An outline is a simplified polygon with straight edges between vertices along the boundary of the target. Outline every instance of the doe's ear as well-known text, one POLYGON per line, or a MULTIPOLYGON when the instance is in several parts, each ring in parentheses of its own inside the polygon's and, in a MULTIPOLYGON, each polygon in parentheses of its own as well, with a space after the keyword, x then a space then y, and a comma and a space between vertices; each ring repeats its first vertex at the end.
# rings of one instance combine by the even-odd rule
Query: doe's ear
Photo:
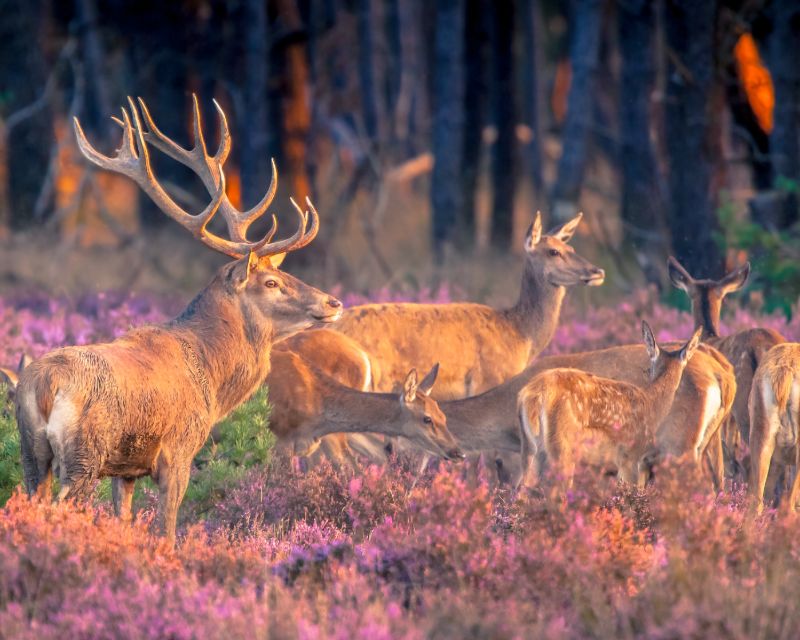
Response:
POLYGON ((281 253, 274 255, 270 256, 267 258, 272 268, 277 269, 281 266, 287 254, 285 253, 281 253))
POLYGON ((439 368, 439 364, 438 362, 433 365, 432 370, 430 370, 419 384, 418 388, 424 395, 429 396, 438 375, 439 368))
POLYGON ((750 274, 751 266, 749 262, 748 262, 729 273, 720 280, 717 285, 723 296, 740 289, 746 284, 750 274))
POLYGON ((26 353, 21 356, 17 369, 17 372, 20 373, 26 368, 33 362, 33 358, 26 353))
POLYGON ((408 404, 412 403, 416 398, 418 387, 418 378, 416 369, 411 369, 409 373, 408 373, 404 382, 403 389, 402 400, 408 404))
POLYGON ((651 361, 656 360, 660 352, 660 349, 657 344, 651 328, 646 321, 642 321, 641 325, 643 338, 649 357, 651 361))
POLYGON ((702 328, 698 327, 690 339, 681 349, 680 356, 683 361, 687 362, 691 359, 699 345, 702 332, 702 328))
POLYGON ((524 247, 527 252, 531 252, 533 250, 540 240, 542 235, 542 227, 541 212, 538 210, 535 217, 528 229, 525 236, 524 247))
POLYGON ((689 294, 689 288, 693 282, 693 279, 686 269, 679 263, 677 259, 672 256, 668 257, 668 272, 670 280, 675 287, 683 290, 689 294))
POLYGON ((559 227, 552 229, 547 235, 554 237, 566 243, 570 241, 583 217, 583 213, 579 212, 576 216, 559 227))

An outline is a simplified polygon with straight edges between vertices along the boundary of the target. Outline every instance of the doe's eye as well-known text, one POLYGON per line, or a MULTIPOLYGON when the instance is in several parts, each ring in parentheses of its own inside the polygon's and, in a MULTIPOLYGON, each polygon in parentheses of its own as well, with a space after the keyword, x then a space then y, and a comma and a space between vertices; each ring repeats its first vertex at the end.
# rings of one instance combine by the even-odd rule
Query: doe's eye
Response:
POLYGON ((265 282, 265 286, 268 288, 274 288, 278 287, 278 282, 274 280, 270 279, 265 282))
POLYGON ((432 418, 430 416, 426 415, 423 419, 424 423, 429 424, 433 423, 432 422, 432 418))
POLYGON ((561 256, 561 252, 559 250, 555 249, 550 249, 549 251, 549 255, 554 257, 558 257, 561 256))

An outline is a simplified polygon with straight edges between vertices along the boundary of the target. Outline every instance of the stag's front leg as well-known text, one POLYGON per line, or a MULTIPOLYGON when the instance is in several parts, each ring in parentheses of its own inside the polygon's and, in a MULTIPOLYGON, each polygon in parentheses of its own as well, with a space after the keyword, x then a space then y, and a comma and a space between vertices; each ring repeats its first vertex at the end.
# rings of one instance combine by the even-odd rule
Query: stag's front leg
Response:
POLYGON ((170 543, 174 545, 176 534, 176 527, 178 510, 187 489, 191 470, 191 461, 184 464, 176 463, 162 466, 158 473, 158 482, 160 495, 159 506, 159 517, 161 533, 165 536, 170 543))
POLYGON ((136 482, 135 478, 122 478, 114 477, 112 480, 112 498, 115 515, 120 518, 123 522, 130 522, 132 519, 132 501, 136 482))

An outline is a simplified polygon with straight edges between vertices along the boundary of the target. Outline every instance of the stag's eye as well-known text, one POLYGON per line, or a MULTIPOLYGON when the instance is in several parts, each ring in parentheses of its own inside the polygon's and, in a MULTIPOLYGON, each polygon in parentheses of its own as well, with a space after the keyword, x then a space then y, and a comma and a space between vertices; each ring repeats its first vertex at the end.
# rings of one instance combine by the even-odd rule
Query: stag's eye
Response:
POLYGON ((562 255, 560 251, 556 249, 550 249, 549 251, 549 255, 553 257, 559 257, 562 255))
POLYGON ((430 416, 426 415, 423 418, 424 423, 428 424, 432 424, 432 419, 430 416))
POLYGON ((279 284, 276 280, 270 279, 265 282, 265 286, 268 288, 276 288, 280 285, 279 284))

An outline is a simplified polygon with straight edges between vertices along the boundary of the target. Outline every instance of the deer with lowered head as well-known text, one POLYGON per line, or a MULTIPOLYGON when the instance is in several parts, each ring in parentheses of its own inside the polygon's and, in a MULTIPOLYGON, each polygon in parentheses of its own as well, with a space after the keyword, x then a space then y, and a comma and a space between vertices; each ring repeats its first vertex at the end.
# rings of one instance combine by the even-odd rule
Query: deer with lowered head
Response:
POLYGON ((648 381, 642 386, 594 375, 577 369, 557 368, 536 375, 521 391, 518 398, 518 406, 522 462, 521 485, 535 486, 545 465, 550 464, 559 469, 567 483, 571 482, 577 462, 582 461, 601 467, 615 467, 620 480, 640 486, 644 484, 649 459, 656 456, 656 435, 659 426, 669 412, 686 366, 694 354, 700 340, 700 328, 680 349, 669 351, 659 347, 648 324, 642 321, 642 332, 650 363, 648 381))
MULTIPOLYGON (((446 425, 446 418, 430 395, 438 374, 438 364, 419 382, 415 368, 404 377, 401 394, 364 392, 351 388, 328 376, 293 352, 276 350, 273 354, 273 363, 280 364, 281 376, 268 378, 269 395, 273 410, 270 419, 270 428, 277 437, 279 445, 293 446, 295 455, 309 456, 321 443, 321 438, 335 434, 352 434, 375 433, 405 438, 418 447, 429 453, 453 460, 464 458, 446 425)), ((326 444, 334 451, 339 450, 345 460, 333 460, 334 463, 347 461, 351 456, 350 445, 335 440, 326 444)))
MULTIPOLYGON (((426 369, 440 361, 441 373, 434 396, 439 400, 461 398, 477 394, 500 384, 519 372, 548 345, 558 324, 562 303, 568 287, 579 285, 598 286, 604 281, 604 271, 577 254, 569 243, 581 219, 581 215, 543 235, 541 216, 538 212, 526 235, 524 268, 519 298, 514 306, 499 310, 485 305, 469 303, 426 304, 404 303, 366 304, 347 309, 335 329, 356 341, 370 357, 375 390, 388 391, 405 375, 411 363, 426 369)), ((316 354, 299 352, 312 360, 316 354)))
POLYGON ((41 358, 22 371, 17 389, 16 406, 25 486, 29 495, 49 496, 54 471, 60 480, 59 499, 85 497, 98 478, 114 477, 114 504, 117 514, 129 519, 134 480, 149 474, 159 487, 159 522, 166 537, 174 542, 177 512, 188 484, 192 460, 205 441, 213 425, 255 391, 269 373, 271 343, 311 326, 338 320, 343 306, 338 300, 277 269, 285 253, 307 246, 317 234, 319 219, 312 205, 306 213, 295 205, 299 227, 291 237, 273 242, 277 221, 260 241, 247 240, 248 227, 266 212, 277 188, 274 164, 271 184, 262 200, 249 211, 238 211, 226 197, 223 166, 232 144, 225 115, 215 102, 220 122, 220 144, 215 154, 209 155, 202 131, 199 108, 194 99, 194 147, 186 150, 158 131, 143 101, 128 100, 129 108, 122 111, 123 143, 112 158, 101 154, 89 143, 76 119, 75 128, 80 151, 95 165, 131 177, 167 215, 191 231, 204 244, 235 259, 224 266, 176 319, 164 324, 138 328, 110 343, 58 349, 41 358), (194 216, 178 206, 159 184, 151 168, 149 144, 195 171, 212 197, 206 209, 194 216), (227 224, 230 239, 212 233, 207 226, 219 211, 227 224))
POLYGON ((795 476, 786 502, 789 510, 795 510, 800 492, 800 403, 800 343, 782 343, 770 349, 762 359, 754 375, 749 399, 750 419, 750 472, 749 491, 756 501, 758 512, 762 509, 766 488, 776 483, 780 471, 791 466, 795 466, 795 476))
POLYGON ((748 403, 755 372, 761 360, 772 347, 787 340, 774 329, 762 328, 746 329, 724 337, 720 335, 720 319, 722 302, 728 294, 740 290, 747 282, 750 272, 749 262, 732 271, 719 280, 695 280, 673 256, 668 259, 668 272, 672 284, 686 292, 690 299, 695 326, 702 330, 702 340, 718 349, 729 361, 734 368, 737 388, 731 415, 738 428, 738 439, 733 433, 727 434, 728 446, 734 445, 739 438, 745 443, 749 443, 750 427, 748 403))

